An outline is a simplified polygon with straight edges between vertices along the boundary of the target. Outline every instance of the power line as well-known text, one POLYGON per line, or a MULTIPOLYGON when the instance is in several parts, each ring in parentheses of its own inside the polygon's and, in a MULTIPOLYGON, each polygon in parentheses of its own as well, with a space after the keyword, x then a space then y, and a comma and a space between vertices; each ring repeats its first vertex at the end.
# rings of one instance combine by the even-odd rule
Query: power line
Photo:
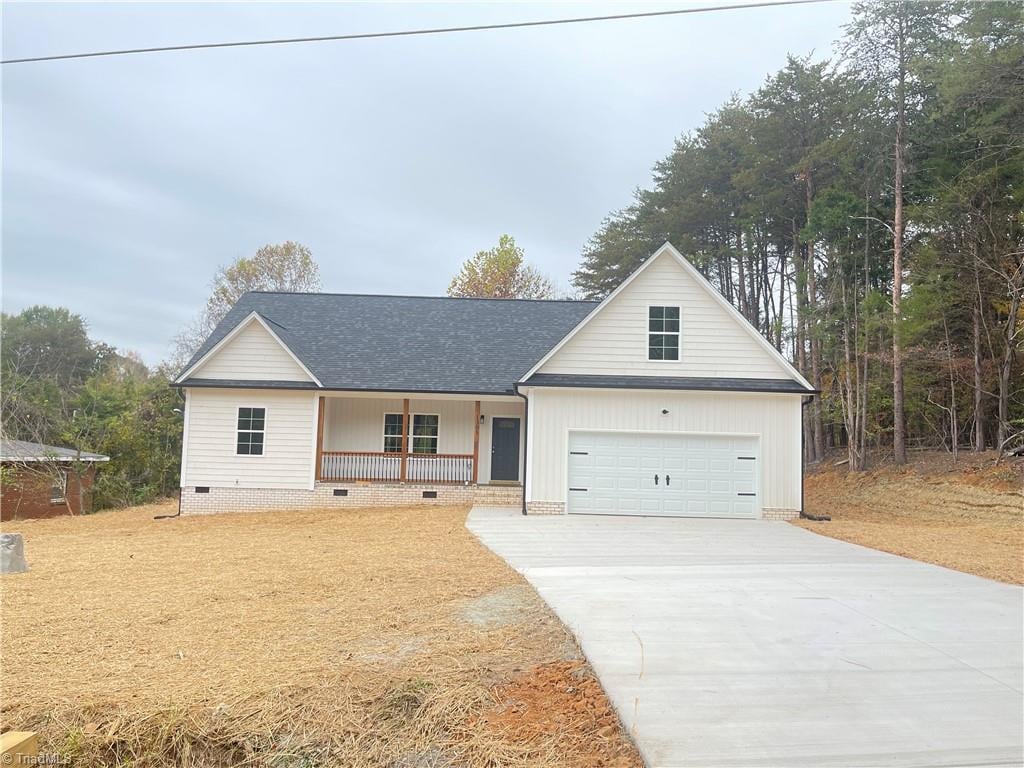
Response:
POLYGON ((1 60, 0 64, 14 64, 162 52, 320 42, 416 36, 574 24, 669 16, 766 7, 811 4, 831 2, 835 0, 776 0, 771 1, 659 11, 533 21, 410 30, 311 37, 256 40, 111 50, 1 60))

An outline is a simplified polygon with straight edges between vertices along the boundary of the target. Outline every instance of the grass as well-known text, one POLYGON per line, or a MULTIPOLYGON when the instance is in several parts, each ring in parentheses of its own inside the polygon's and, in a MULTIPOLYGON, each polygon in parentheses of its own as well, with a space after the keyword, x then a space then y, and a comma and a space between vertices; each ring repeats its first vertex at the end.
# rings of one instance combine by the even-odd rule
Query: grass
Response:
POLYGON ((821 534, 1008 583, 1024 584, 1024 467, 1020 461, 995 465, 993 454, 961 454, 961 461, 954 465, 947 453, 926 452, 913 455, 911 464, 904 468, 882 465, 867 472, 851 473, 828 462, 807 477, 805 488, 805 508, 808 513, 831 515, 832 522, 793 521, 797 524, 821 534))
POLYGON ((4 527, 24 533, 31 572, 2 577, 3 726, 40 731, 44 751, 57 752, 84 766, 128 763, 138 766, 206 765, 345 766, 637 766, 640 762, 570 635, 524 581, 474 539, 464 527, 465 508, 276 512, 153 520, 174 506, 160 505, 80 517, 18 522, 4 527), (560 729, 546 728, 535 715, 538 685, 549 699, 564 702, 560 729))

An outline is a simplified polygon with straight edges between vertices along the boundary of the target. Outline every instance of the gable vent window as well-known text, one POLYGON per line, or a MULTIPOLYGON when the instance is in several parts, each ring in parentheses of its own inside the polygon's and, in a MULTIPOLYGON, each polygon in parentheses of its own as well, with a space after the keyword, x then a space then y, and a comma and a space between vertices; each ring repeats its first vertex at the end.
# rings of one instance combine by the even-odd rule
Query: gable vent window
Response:
POLYGON ((264 449, 265 408, 241 407, 238 409, 237 436, 237 455, 263 455, 264 449))
POLYGON ((680 306, 650 306, 648 322, 648 360, 678 361, 680 353, 680 306))

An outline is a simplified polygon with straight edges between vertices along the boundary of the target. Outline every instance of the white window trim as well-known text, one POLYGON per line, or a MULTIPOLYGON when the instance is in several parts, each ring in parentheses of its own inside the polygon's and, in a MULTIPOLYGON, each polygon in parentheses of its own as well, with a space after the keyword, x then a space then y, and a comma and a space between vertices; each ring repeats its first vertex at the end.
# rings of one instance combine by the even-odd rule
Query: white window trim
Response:
MULTIPOLYGON (((436 413, 411 412, 410 410, 407 440, 405 453, 409 455, 428 456, 440 454, 440 439, 441 431, 440 427, 441 423, 440 414, 436 413), (413 431, 413 425, 416 416, 433 416, 437 418, 438 433, 435 439, 437 450, 432 454, 415 454, 412 449, 414 436, 413 431)), ((404 415, 403 413, 394 411, 385 411, 382 416, 381 431, 381 448, 384 453, 396 455, 401 455, 397 452, 390 452, 386 451, 386 439, 389 435, 385 432, 388 415, 404 415)))
POLYGON ((667 363, 672 364, 682 362, 683 358, 682 349, 682 336, 683 315, 682 306, 677 304, 655 303, 648 303, 644 319, 645 327, 645 354, 647 362, 656 363, 667 363), (653 332, 649 330, 650 316, 650 312, 653 307, 670 308, 676 308, 679 313, 679 330, 676 332, 653 332), (654 333, 659 333, 662 335, 677 335, 677 341, 678 357, 675 359, 658 359, 650 357, 650 336, 654 333))
MULTIPOLYGON (((389 435, 386 433, 387 423, 387 417, 390 415, 398 415, 404 417, 404 413, 400 412, 385 410, 382 416, 381 429, 381 450, 384 454, 397 456, 401 455, 401 452, 387 451, 386 446, 387 437, 395 437, 395 435, 389 435)), ((401 432, 396 436, 401 438, 401 432)), ((412 416, 410 412, 410 421, 412 416)))
POLYGON ((440 436, 441 432, 440 427, 441 421, 439 413, 410 413, 410 419, 408 439, 408 452, 410 456, 431 456, 440 454, 440 436), (414 433, 413 432, 414 421, 416 416, 434 416, 437 420, 437 435, 433 438, 435 441, 435 452, 431 454, 423 453, 414 453, 413 448, 414 433))
POLYGON ((250 458, 257 459, 263 458, 267 453, 267 438, 269 415, 269 408, 264 404, 240 404, 235 408, 234 431, 234 456, 246 459, 250 458), (261 408, 264 412, 264 426, 263 430, 242 430, 238 428, 239 411, 243 408, 261 408), (238 435, 242 432, 262 432, 263 437, 262 450, 261 454, 244 454, 238 452, 238 435))

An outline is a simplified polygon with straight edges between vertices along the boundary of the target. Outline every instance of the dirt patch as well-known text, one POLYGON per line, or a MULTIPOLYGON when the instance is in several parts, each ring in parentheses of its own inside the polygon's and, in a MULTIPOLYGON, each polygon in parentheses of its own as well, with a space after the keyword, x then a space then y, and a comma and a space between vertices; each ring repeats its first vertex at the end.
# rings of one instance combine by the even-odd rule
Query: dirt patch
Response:
POLYGON ((867 472, 853 473, 828 461, 809 474, 805 483, 805 510, 812 515, 831 515, 832 522, 794 521, 798 525, 821 534, 1005 582, 1024 584, 1024 502, 1023 461, 994 463, 994 456, 967 454, 955 465, 947 453, 917 453, 908 467, 880 466, 867 472))
POLYGON ((558 735, 546 733, 521 743, 510 732, 469 726, 494 706, 496 693, 528 669, 564 661, 575 644, 567 631, 521 577, 479 544, 464 527, 465 509, 452 508, 274 512, 152 520, 175 510, 168 504, 81 517, 19 522, 3 528, 24 533, 31 572, 2 577, 3 727, 40 731, 44 751, 58 753, 83 766, 131 763, 140 766, 218 765, 475 766, 590 766, 589 752, 570 750, 558 735))
POLYGON ((477 625, 499 627, 522 622, 531 612, 536 612, 540 598, 534 590, 527 585, 515 585, 500 589, 486 595, 467 601, 458 614, 462 620, 477 625))
POLYGON ((641 763, 635 747, 623 734, 618 720, 597 680, 584 661, 555 662, 537 667, 495 690, 495 705, 481 716, 476 724, 485 731, 499 733, 516 742, 552 748, 552 766, 558 754, 576 754, 576 765, 597 768, 626 768, 641 763))

